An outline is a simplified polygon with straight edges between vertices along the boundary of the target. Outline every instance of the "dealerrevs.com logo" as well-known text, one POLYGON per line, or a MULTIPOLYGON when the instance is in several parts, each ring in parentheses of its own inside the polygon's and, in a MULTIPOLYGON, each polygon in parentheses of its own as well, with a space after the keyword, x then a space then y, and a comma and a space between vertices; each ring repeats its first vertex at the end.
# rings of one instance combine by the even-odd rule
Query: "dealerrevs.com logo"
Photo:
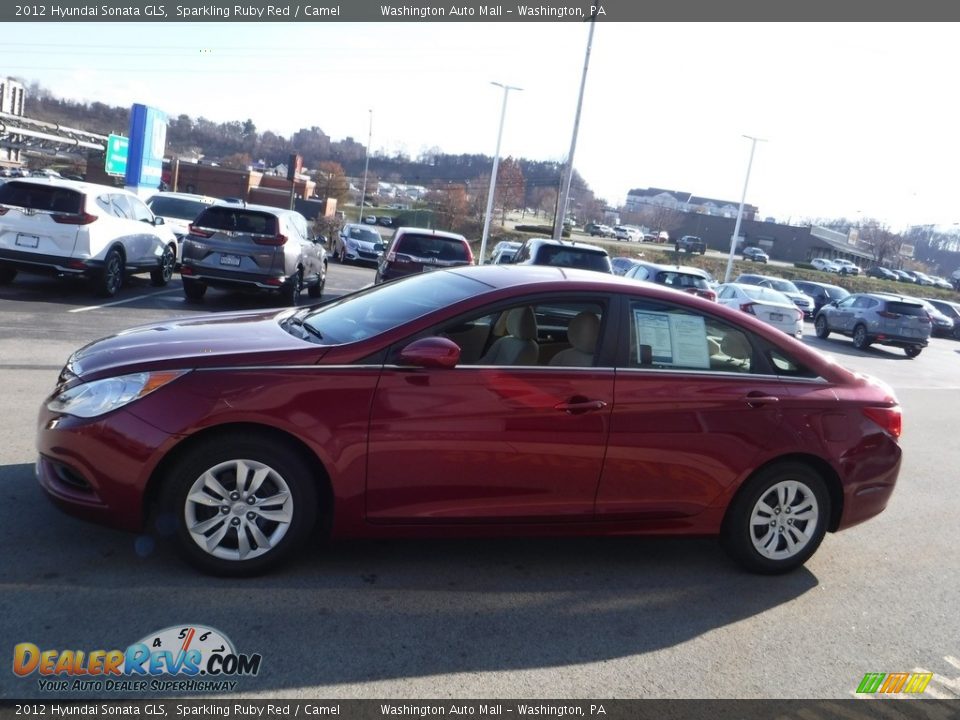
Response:
POLYGON ((933 673, 911 673, 902 672, 898 673, 867 673, 864 677, 857 689, 856 694, 897 694, 901 693, 910 694, 922 694, 933 677, 933 673))
POLYGON ((42 649, 34 643, 25 642, 15 645, 13 656, 13 673, 22 678, 37 676, 39 691, 93 691, 97 692, 228 691, 236 689, 236 677, 255 676, 259 673, 262 659, 261 654, 239 654, 228 637, 215 629, 199 625, 171 626, 148 636, 122 650, 72 650, 42 649))

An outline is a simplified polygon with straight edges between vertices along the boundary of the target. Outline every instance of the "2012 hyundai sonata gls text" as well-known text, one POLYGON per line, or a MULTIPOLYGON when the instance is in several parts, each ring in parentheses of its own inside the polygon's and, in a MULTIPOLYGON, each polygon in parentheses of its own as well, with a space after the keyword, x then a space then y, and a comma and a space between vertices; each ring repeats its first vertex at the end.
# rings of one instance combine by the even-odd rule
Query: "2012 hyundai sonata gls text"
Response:
POLYGON ((42 487, 60 507, 87 518, 136 532, 171 526, 174 541, 189 560, 209 572, 240 575, 266 571, 291 554, 315 527, 338 537, 594 534, 718 535, 731 555, 750 570, 774 574, 796 568, 812 555, 827 532, 851 527, 885 509, 900 468, 900 408, 892 391, 880 382, 852 373, 757 319, 675 290, 562 267, 487 266, 432 271, 372 288, 314 308, 193 317, 138 327, 93 343, 72 355, 39 415, 37 474, 42 487))

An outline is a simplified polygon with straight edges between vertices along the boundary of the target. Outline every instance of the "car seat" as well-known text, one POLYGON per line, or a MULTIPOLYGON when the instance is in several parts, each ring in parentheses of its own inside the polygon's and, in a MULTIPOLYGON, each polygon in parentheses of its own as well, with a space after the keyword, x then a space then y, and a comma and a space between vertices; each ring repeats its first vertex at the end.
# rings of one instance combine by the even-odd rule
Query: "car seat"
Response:
POLYGON ((510 309, 507 313, 506 322, 507 335, 496 340, 493 344, 477 363, 483 365, 535 365, 539 357, 539 346, 537 342, 538 331, 535 313, 530 306, 510 309))

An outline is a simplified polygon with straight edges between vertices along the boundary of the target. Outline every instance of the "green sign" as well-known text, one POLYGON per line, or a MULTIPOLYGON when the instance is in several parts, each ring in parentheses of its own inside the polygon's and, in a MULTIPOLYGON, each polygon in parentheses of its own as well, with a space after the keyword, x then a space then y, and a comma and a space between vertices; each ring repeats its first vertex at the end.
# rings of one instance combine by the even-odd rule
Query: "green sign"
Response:
POLYGON ((124 176, 126 171, 128 152, 129 138, 111 134, 108 139, 105 163, 105 170, 108 175, 115 175, 124 176))

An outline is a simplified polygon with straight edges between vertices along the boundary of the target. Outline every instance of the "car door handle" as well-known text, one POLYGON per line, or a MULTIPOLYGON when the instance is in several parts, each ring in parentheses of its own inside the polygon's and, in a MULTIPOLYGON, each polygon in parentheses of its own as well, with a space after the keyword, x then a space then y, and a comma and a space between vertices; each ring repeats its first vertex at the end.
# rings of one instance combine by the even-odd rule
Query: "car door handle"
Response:
POLYGON ((580 414, 592 411, 600 410, 606 407, 607 403, 601 400, 591 400, 575 398, 568 402, 562 402, 555 405, 553 409, 571 414, 580 414))
POLYGON ((744 399, 747 405, 753 408, 757 408, 767 405, 778 403, 780 398, 776 396, 765 395, 760 392, 750 392, 744 399))

